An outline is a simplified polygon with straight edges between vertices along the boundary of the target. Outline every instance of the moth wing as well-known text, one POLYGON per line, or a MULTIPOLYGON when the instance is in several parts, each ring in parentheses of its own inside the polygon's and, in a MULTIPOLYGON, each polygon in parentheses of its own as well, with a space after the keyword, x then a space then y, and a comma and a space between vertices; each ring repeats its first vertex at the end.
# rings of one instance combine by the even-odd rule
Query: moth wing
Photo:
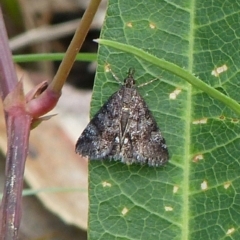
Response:
POLYGON ((92 159, 103 159, 108 156, 114 147, 115 142, 119 133, 119 117, 121 108, 120 103, 121 105, 121 95, 120 90, 118 92, 114 93, 95 115, 89 123, 79 138, 76 144, 76 152, 83 156, 86 156, 92 159))
POLYGON ((132 104, 132 111, 134 111, 134 114, 130 112, 130 115, 128 121, 128 129, 123 142, 123 146, 121 147, 122 153, 121 158, 122 162, 131 163, 135 162, 143 164, 147 163, 151 166, 159 166, 164 164, 168 161, 169 157, 168 150, 164 139, 157 125, 156 121, 149 110, 145 102, 140 95, 136 92, 135 100, 135 104, 132 104))

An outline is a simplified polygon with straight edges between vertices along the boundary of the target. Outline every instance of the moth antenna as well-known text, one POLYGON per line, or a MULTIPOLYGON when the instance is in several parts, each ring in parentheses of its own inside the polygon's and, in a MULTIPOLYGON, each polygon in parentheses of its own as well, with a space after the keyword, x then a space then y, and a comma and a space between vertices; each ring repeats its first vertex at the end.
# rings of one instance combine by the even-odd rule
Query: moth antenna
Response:
POLYGON ((123 84, 119 78, 117 76, 112 70, 110 67, 109 70, 111 73, 114 79, 121 85, 123 85, 123 84))
POLYGON ((139 88, 147 85, 157 80, 158 80, 158 78, 154 78, 156 79, 153 79, 145 83, 143 83, 137 86, 139 88))

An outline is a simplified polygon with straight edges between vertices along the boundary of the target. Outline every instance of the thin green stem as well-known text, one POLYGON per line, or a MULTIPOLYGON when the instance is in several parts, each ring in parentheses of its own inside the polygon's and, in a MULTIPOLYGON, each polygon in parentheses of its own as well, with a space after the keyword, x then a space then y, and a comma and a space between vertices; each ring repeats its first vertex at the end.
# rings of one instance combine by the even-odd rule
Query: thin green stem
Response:
POLYGON ((158 58, 144 51, 133 46, 128 45, 109 40, 101 39, 97 39, 96 42, 122 51, 130 53, 144 60, 162 68, 163 69, 168 71, 174 74, 175 75, 180 77, 185 80, 191 84, 195 87, 201 90, 206 93, 210 96, 221 101, 222 102, 227 106, 233 110, 236 114, 240 115, 240 106, 237 101, 236 101, 229 97, 223 94, 214 88, 205 83, 187 71, 178 66, 174 64, 158 58))
MULTIPOLYGON (((30 62, 47 61, 60 61, 64 58, 65 54, 66 53, 41 53, 39 54, 30 54, 14 55, 13 58, 14 62, 30 62)), ((95 53, 78 53, 75 60, 89 62, 96 61, 97 57, 97 54, 95 53)))

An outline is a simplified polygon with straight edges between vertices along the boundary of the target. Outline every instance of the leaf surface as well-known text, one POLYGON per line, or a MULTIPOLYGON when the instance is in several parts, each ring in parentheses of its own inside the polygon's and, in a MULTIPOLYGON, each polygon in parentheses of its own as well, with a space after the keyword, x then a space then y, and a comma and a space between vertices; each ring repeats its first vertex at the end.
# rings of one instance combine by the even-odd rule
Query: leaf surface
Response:
MULTIPOLYGON (((92 103, 92 116, 119 87, 108 68, 122 81, 125 77, 130 66, 136 69, 135 78, 138 85, 146 83, 158 77, 158 80, 140 88, 139 91, 156 119, 168 146, 171 160, 165 166, 156 168, 138 165, 125 165, 120 162, 108 161, 91 161, 89 165, 89 197, 90 201, 89 224, 89 239, 240 239, 239 227, 240 223, 239 190, 240 182, 239 153, 240 145, 239 134, 240 130, 239 117, 227 106, 178 77, 128 53, 104 46, 100 46, 99 51, 97 72, 92 103)), ((101 38, 116 41, 134 46, 177 65, 197 76, 206 83, 237 101, 240 101, 239 86, 239 52, 240 46, 239 35, 240 5, 234 1, 199 1, 144 1, 110 0, 102 32, 101 38)))

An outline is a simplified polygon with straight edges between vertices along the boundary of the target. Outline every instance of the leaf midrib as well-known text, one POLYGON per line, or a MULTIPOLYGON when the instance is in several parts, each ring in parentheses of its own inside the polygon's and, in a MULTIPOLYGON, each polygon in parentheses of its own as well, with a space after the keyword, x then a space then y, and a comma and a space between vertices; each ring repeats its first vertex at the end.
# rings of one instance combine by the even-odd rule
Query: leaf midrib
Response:
MULTIPOLYGON (((186 123, 185 127, 186 131, 185 152, 183 160, 184 162, 184 170, 183 175, 184 173, 183 182, 183 201, 182 222, 182 240, 189 239, 189 187, 190 165, 190 152, 191 136, 190 138, 191 130, 191 122, 192 100, 192 85, 188 83, 187 82, 188 87, 187 94, 187 98, 186 119, 186 123)), ((190 19, 189 25, 190 23, 189 34, 189 52, 188 57, 189 61, 188 68, 189 72, 193 72, 193 61, 194 39, 194 29, 195 5, 195 1, 190 1, 190 16, 189 21, 190 19)))

